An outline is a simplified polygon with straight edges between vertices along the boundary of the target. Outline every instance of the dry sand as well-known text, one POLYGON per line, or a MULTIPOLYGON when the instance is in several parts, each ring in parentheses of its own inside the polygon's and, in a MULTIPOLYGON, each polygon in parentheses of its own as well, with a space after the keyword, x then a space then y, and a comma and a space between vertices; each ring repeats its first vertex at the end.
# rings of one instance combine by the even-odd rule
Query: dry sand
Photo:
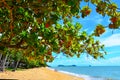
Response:
POLYGON ((26 80, 84 80, 84 79, 77 77, 62 73, 52 70, 51 70, 47 68, 32 68, 34 69, 30 69, 18 71, 12 72, 10 71, 0 72, 0 79, 11 79, 26 80))

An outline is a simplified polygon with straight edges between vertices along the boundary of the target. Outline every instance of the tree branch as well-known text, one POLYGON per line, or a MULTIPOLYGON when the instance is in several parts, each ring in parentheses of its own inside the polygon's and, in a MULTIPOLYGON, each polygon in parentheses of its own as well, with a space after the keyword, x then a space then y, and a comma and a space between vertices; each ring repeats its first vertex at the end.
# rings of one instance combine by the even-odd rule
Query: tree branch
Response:
POLYGON ((11 18, 10 25, 10 29, 12 33, 13 25, 13 19, 12 8, 4 1, 6 0, 2 0, 3 4, 4 2, 5 7, 9 9, 10 11, 10 20, 11 18))
POLYGON ((8 44, 10 43, 0 42, 0 46, 7 47, 8 48, 12 48, 23 49, 27 49, 29 47, 27 46, 23 46, 23 48, 20 44, 23 42, 21 40, 18 44, 14 45, 8 44))

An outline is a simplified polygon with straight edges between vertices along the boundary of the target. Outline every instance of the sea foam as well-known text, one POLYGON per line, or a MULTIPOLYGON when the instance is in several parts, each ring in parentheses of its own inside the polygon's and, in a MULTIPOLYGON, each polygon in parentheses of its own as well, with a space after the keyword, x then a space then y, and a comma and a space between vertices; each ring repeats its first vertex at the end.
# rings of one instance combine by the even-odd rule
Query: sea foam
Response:
POLYGON ((79 77, 84 79, 85 80, 93 80, 93 77, 89 76, 89 75, 77 74, 65 71, 53 69, 54 68, 47 67, 48 69, 59 72, 67 74, 73 76, 79 77))

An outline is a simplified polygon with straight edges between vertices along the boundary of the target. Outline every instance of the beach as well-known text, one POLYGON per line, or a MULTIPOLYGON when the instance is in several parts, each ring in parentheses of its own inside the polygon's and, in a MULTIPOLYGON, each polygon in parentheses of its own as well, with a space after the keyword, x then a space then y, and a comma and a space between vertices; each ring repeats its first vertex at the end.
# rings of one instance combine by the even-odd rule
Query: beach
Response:
POLYGON ((16 71, 14 72, 10 71, 0 72, 0 79, 11 79, 26 80, 84 80, 84 79, 79 77, 68 74, 67 74, 60 72, 59 72, 55 70, 50 69, 46 67, 41 67, 43 68, 38 68, 28 69, 16 71))
POLYGON ((73 67, 75 66, 68 66, 64 67, 60 66, 62 67, 53 67, 51 68, 59 71, 63 73, 74 75, 80 77, 85 79, 83 80, 120 80, 120 73, 119 75, 120 71, 120 66, 79 66, 73 67))

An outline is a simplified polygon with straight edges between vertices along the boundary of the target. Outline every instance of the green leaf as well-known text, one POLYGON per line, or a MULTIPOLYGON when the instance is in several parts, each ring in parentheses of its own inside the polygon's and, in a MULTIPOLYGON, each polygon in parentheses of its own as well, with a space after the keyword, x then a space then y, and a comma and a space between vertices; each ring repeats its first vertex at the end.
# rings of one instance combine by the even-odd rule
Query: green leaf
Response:
POLYGON ((19 34, 23 37, 26 37, 27 35, 27 31, 24 31, 24 30, 19 34))
POLYGON ((23 10, 25 9, 21 7, 17 9, 19 14, 23 14, 25 10, 23 10))

